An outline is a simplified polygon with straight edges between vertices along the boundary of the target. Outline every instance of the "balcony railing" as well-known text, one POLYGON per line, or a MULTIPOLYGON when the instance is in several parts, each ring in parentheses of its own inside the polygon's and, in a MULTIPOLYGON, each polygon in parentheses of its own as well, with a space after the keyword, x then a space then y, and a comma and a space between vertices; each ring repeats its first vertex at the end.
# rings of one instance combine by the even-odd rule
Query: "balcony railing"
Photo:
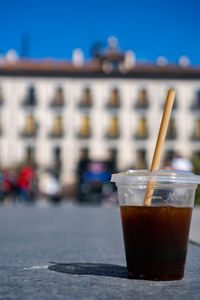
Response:
POLYGON ((116 139, 120 138, 120 132, 118 128, 114 130, 112 129, 107 132, 105 136, 107 139, 116 139))
POLYGON ((92 102, 87 102, 89 103, 85 102, 87 103, 81 101, 78 103, 78 107, 81 108, 91 108, 92 106, 92 102))
POLYGON ((200 139, 200 135, 193 134, 190 139, 193 141, 199 141, 200 139))
POLYGON ((84 133, 79 132, 78 134, 77 132, 77 137, 81 139, 87 139, 91 138, 92 134, 90 133, 92 132, 84 133))
POLYGON ((58 102, 54 100, 50 103, 50 107, 53 108, 63 108, 65 106, 65 102, 64 101, 62 102, 58 102))
POLYGON ((63 131, 61 132, 53 132, 53 131, 49 133, 49 137, 52 138, 60 138, 64 137, 64 132, 63 131))
POLYGON ((28 132, 25 130, 23 131, 22 131, 20 135, 22 136, 20 137, 27 138, 33 138, 37 137, 38 133, 37 135, 37 130, 36 130, 33 132, 28 132))
POLYGON ((139 140, 144 140, 148 139, 148 134, 147 133, 145 134, 137 134, 137 132, 134 136, 134 139, 139 140))
POLYGON ((138 110, 143 109, 141 110, 145 109, 148 109, 149 107, 149 103, 142 104, 142 103, 137 102, 134 107, 134 108, 138 110))
POLYGON ((107 109, 119 109, 121 106, 121 104, 119 103, 114 104, 110 103, 107 103, 106 106, 107 109))
POLYGON ((174 140, 178 137, 177 136, 176 132, 171 132, 173 133, 167 133, 166 138, 166 140, 174 140))
POLYGON ((34 99, 29 98, 25 98, 23 102, 22 101, 22 106, 25 107, 35 107, 37 105, 37 101, 34 99))

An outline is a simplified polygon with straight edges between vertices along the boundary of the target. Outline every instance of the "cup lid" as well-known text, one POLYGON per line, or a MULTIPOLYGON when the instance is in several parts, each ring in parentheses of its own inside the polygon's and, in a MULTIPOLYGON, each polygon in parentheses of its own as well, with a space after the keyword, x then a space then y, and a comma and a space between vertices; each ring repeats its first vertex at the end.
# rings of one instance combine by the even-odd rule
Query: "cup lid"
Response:
POLYGON ((148 170, 126 170, 119 173, 113 174, 112 173, 111 181, 117 183, 139 184, 146 183, 150 180, 152 180, 156 182, 165 182, 189 184, 200 184, 200 176, 196 175, 191 172, 182 171, 168 170, 157 170, 153 172, 151 172, 148 170))

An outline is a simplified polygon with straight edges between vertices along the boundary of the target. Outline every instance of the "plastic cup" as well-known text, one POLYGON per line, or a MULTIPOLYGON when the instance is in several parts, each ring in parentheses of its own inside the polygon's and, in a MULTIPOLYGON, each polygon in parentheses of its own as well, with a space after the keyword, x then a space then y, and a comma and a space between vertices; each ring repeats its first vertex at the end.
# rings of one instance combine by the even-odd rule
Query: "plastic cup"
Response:
POLYGON ((177 280, 182 279, 184 275, 184 271, 192 212, 196 187, 200 182, 200 177, 188 172, 184 172, 160 170, 151 173, 146 170, 131 170, 112 175, 111 181, 115 182, 117 186, 120 206, 125 251, 128 273, 130 278, 150 280, 177 280), (147 184, 150 179, 153 183, 154 187, 151 204, 149 207, 143 205, 147 184))

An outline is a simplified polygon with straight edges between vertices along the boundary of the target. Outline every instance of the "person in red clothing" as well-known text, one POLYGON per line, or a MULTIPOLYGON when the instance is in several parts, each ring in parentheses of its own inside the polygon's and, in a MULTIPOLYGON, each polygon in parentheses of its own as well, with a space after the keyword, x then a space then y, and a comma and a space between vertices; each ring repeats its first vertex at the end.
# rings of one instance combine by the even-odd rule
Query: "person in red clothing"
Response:
POLYGON ((7 168, 6 168, 2 171, 1 180, 1 192, 0 199, 2 203, 6 198, 7 198, 11 196, 13 192, 13 186, 14 186, 13 182, 13 178, 11 170, 7 168))
POLYGON ((30 166, 24 166, 20 171, 17 178, 16 182, 17 192, 19 200, 25 202, 25 203, 29 203, 30 201, 30 193, 32 181, 34 177, 34 169, 30 166))

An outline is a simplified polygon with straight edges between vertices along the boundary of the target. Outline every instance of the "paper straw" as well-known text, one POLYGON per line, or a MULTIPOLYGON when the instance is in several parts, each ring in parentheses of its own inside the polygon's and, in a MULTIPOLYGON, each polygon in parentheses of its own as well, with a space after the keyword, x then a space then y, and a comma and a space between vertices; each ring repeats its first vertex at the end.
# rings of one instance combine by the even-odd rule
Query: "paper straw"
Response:
MULTIPOLYGON (((175 95, 176 94, 175 90, 169 90, 168 93, 165 105, 161 123, 159 131, 155 148, 152 162, 150 170, 150 172, 152 172, 158 169, 159 169, 160 162, 163 149, 163 147, 167 131, 171 113, 173 104, 174 103, 175 95)), ((151 201, 154 189, 154 181, 149 180, 148 184, 147 185, 146 192, 144 200, 144 206, 149 206, 151 205, 151 201)))

